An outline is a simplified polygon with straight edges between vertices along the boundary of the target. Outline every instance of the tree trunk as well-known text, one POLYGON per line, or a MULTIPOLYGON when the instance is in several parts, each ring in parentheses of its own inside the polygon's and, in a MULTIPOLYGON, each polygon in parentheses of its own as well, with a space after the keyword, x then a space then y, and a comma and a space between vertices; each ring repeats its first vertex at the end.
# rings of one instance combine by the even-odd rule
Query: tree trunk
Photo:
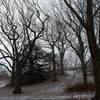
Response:
POLYGON ((11 86, 15 86, 14 85, 15 81, 14 83, 15 79, 15 73, 13 71, 11 77, 11 83, 10 81, 11 86))
POLYGON ((96 39, 94 30, 93 15, 93 7, 92 9, 93 5, 93 0, 87 0, 87 27, 86 32, 87 30, 87 35, 89 46, 92 59, 93 65, 94 76, 96 87, 96 91, 95 100, 100 100, 100 51, 98 47, 96 39))
POLYGON ((61 70, 61 74, 64 75, 64 66, 63 62, 64 58, 64 54, 60 53, 60 64, 61 70))
POLYGON ((99 48, 100 46, 100 10, 99 12, 99 48))
POLYGON ((85 63, 85 59, 87 58, 84 57, 85 51, 84 42, 83 44, 81 35, 76 36, 78 37, 78 39, 80 47, 80 51, 79 56, 82 66, 82 71, 83 77, 83 81, 85 89, 89 88, 87 86, 88 83, 87 80, 87 65, 85 63))
MULTIPOLYGON (((100 50, 97 45, 95 38, 94 32, 93 28, 89 29, 87 31, 88 42, 89 40, 88 44, 89 42, 89 46, 92 59, 93 67, 94 74, 94 78, 96 86, 96 91, 95 100, 100 100, 100 50)), ((90 27, 91 27, 91 26, 90 25, 90 27)))
POLYGON ((83 79, 83 83, 86 90, 87 90, 88 86, 86 85, 88 84, 87 77, 87 67, 85 63, 83 61, 82 63, 82 67, 83 79))
POLYGON ((53 61, 53 77, 52 81, 57 81, 56 69, 55 63, 53 61))
POLYGON ((57 75, 56 70, 56 64, 55 57, 54 48, 52 48, 53 52, 53 80, 51 81, 57 81, 57 76, 56 73, 57 75))
POLYGON ((21 67, 20 66, 16 66, 16 70, 15 79, 15 83, 17 84, 14 84, 14 89, 13 93, 15 94, 19 94, 22 93, 21 88, 21 67))
POLYGON ((96 93, 94 98, 96 99, 94 100, 100 100, 100 52, 98 51, 100 51, 98 47, 96 50, 95 48, 95 54, 92 60, 94 68, 94 76, 96 87, 96 93))

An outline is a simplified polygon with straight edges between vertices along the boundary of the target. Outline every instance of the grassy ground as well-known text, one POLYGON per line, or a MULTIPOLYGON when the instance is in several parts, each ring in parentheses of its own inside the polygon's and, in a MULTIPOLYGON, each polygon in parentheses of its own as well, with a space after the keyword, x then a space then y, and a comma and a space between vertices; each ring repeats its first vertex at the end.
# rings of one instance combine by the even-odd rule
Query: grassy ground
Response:
MULTIPOLYGON (((58 76, 58 81, 54 82, 51 81, 51 80, 37 84, 34 85, 24 86, 22 88, 23 93, 21 94, 14 95, 12 94, 13 88, 14 87, 6 87, 0 88, 0 100, 86 100, 92 96, 91 93, 86 93, 88 92, 80 93, 82 92, 78 93, 74 92, 74 93, 65 92, 66 87, 68 87, 72 85, 73 84, 75 84, 80 81, 81 83, 82 81, 82 76, 79 72, 79 74, 76 74, 72 76, 68 75, 58 76), (75 99, 76 98, 78 99, 75 99)), ((88 79, 91 80, 92 80, 90 76, 88 79)))

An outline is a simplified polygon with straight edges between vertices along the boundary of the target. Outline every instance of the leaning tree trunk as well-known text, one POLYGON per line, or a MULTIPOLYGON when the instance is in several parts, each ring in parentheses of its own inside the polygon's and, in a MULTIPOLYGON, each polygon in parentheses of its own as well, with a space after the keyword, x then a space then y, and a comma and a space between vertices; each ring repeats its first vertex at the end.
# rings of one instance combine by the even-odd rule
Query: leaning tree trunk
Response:
POLYGON ((14 89, 13 93, 16 94, 22 93, 21 88, 21 67, 20 66, 16 66, 15 81, 14 88, 14 89))

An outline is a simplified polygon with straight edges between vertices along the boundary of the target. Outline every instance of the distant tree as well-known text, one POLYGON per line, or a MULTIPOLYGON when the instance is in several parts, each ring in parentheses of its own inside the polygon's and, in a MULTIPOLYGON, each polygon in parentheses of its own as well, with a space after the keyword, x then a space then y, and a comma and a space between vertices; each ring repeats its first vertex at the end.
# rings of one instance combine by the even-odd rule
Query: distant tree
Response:
MULTIPOLYGON (((68 10, 65 10, 64 7, 63 7, 60 5, 54 4, 53 6, 56 10, 54 14, 55 18, 57 21, 57 31, 60 36, 59 37, 59 41, 58 39, 57 44, 58 46, 56 47, 59 47, 58 51, 63 52, 63 56, 64 54, 66 49, 70 47, 72 48, 74 53, 78 56, 80 61, 82 65, 83 79, 84 84, 87 89, 87 65, 86 67, 87 61, 90 59, 87 59, 88 54, 87 56, 88 52, 89 53, 87 42, 86 36, 84 30, 82 26, 77 19, 73 14, 73 13, 68 10)), ((61 55, 61 60, 63 60, 62 57, 63 59, 62 53, 60 53, 61 55)), ((83 13, 82 16, 84 16, 83 13)))
MULTIPOLYGON (((22 70, 22 76, 21 74, 22 80, 22 84, 30 84, 40 81, 44 81, 45 79, 44 73, 51 71, 50 70, 49 61, 48 63, 48 58, 45 52, 43 52, 43 51, 39 46, 35 45, 29 58, 27 61, 26 65, 24 65, 24 68, 22 70)), ((27 54, 27 50, 28 48, 26 44, 26 49, 25 54, 27 54)))
POLYGON ((57 21, 56 20, 57 33, 59 36, 59 38, 57 42, 56 41, 56 46, 59 52, 60 60, 60 66, 62 76, 64 73, 64 58, 66 50, 70 47, 70 45, 68 41, 66 41, 65 34, 62 28, 63 26, 62 27, 62 22, 59 22, 61 21, 56 19, 57 21))
POLYGON ((59 39, 59 35, 56 33, 55 28, 55 22, 53 22, 52 24, 51 19, 50 17, 49 20, 47 24, 46 31, 44 37, 41 39, 43 40, 48 43, 47 44, 46 48, 49 48, 50 49, 52 54, 50 56, 52 62, 53 68, 53 81, 56 81, 57 79, 56 72, 57 74, 56 65, 56 54, 55 50, 56 46, 56 43, 59 39))

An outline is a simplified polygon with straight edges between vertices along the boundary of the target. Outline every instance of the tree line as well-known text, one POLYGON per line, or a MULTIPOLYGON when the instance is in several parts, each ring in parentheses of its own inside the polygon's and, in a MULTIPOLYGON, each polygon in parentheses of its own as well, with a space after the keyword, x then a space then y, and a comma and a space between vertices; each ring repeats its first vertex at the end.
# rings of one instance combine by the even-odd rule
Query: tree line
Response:
POLYGON ((15 80, 15 84, 13 93, 21 93, 21 87, 20 78, 22 69, 27 62, 30 57, 32 53, 32 51, 35 46, 36 42, 41 40, 45 42, 42 46, 51 50, 51 55, 46 52, 52 64, 53 68, 53 77, 54 75, 53 81, 57 80, 57 66, 60 66, 61 74, 64 74, 64 58, 66 54, 66 51, 70 50, 71 51, 75 53, 79 59, 81 63, 81 68, 83 75, 83 81, 86 88, 88 88, 87 85, 88 81, 87 72, 87 66, 88 62, 92 61, 93 67, 94 79, 96 87, 96 92, 95 99, 98 100, 100 99, 100 94, 99 96, 100 90, 100 1, 98 0, 95 1, 91 0, 69 0, 71 1, 63 0, 51 1, 48 7, 47 8, 44 2, 44 4, 40 4, 37 0, 36 1, 32 0, 33 1, 25 0, 19 1, 13 0, 15 1, 10 0, 6 1, 7 0, 1 0, 1 7, 0 16, 0 43, 1 45, 0 52, 2 56, 0 58, 5 60, 7 64, 5 64, 1 63, 0 66, 1 65, 7 68, 9 72, 11 72, 13 78, 14 75, 15 80), (59 55, 59 61, 60 62, 56 63, 57 58, 56 55, 56 51, 58 51, 59 55), (26 44, 28 48, 27 53, 25 53, 26 47, 25 49, 26 44))

